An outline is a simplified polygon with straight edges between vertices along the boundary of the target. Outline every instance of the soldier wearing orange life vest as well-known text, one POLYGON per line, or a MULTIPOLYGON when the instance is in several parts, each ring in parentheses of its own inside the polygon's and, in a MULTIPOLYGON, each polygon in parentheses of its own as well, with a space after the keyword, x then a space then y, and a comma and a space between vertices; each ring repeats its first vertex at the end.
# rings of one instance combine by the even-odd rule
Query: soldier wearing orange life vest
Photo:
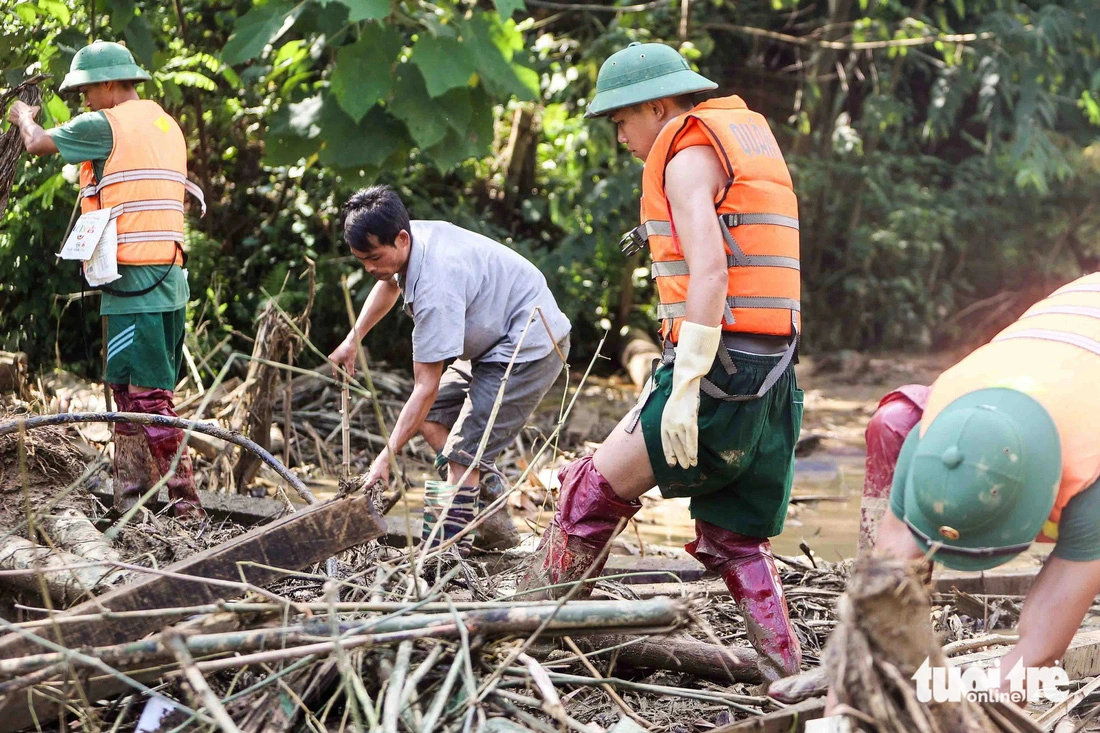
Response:
MULTIPOLYGON (((940 376, 930 388, 910 384, 886 398, 868 427, 868 464, 890 464, 892 485, 873 548, 897 557, 919 559, 937 542, 934 559, 955 570, 984 570, 1007 562, 1035 542, 1053 542, 1055 546, 1026 597, 1019 623, 1019 642, 1000 662, 1003 680, 1018 661, 1026 667, 1050 666, 1060 659, 1100 589, 1100 401, 1095 386, 1100 370, 1100 274, 1090 274, 1064 286, 1026 311, 1020 319, 940 376)), ((870 485, 864 495, 865 522, 875 523, 880 492, 870 485)))
MULTIPOLYGON (((97 41, 77 52, 60 90, 81 92, 89 111, 47 132, 33 120, 39 110, 16 100, 7 117, 19 128, 26 150, 35 155, 60 153, 67 163, 79 163, 82 213, 108 208, 117 227, 118 280, 102 286, 101 314, 106 317, 108 333, 106 376, 119 411, 174 416, 173 392, 181 367, 188 287, 183 254, 185 192, 197 197, 206 213, 201 191, 187 179, 186 142, 177 122, 154 101, 140 99, 134 85, 151 77, 135 63, 130 51, 116 43, 97 41)), ((114 430, 114 491, 116 508, 126 510, 162 476, 169 475, 167 484, 177 517, 203 517, 181 429, 117 423, 114 430)))
POLYGON ((656 485, 665 497, 690 497, 697 537, 686 549, 710 569, 721 574, 742 612, 764 676, 773 680, 799 671, 801 645, 792 627, 768 538, 782 531, 793 475, 793 448, 801 426, 802 396, 792 370, 800 325, 799 239, 797 202, 787 166, 765 119, 734 96, 694 104, 692 95, 718 86, 695 72, 673 48, 654 44, 634 44, 610 57, 601 68, 587 117, 608 116, 617 127, 619 141, 644 162, 640 226, 624 238, 625 251, 648 246, 660 301, 658 312, 666 350, 637 407, 623 419, 594 455, 572 463, 562 471, 558 510, 520 582, 521 597, 562 595, 586 573, 599 576, 607 544, 640 507, 638 497, 656 485))

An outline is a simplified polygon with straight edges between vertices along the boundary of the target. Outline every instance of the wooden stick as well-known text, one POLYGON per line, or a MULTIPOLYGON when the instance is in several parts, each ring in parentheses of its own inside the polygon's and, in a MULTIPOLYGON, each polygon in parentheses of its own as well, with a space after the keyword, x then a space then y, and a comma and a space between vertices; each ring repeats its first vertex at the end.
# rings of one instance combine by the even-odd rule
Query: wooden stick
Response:
MULTIPOLYGON (((653 725, 638 715, 615 690, 611 685, 604 684, 600 686, 608 696, 618 705, 625 715, 646 728, 651 729, 653 725)), ((602 679, 602 676, 586 656, 569 636, 564 636, 563 640, 580 660, 592 676, 597 679, 602 679)))
POLYGON ((201 700, 224 733, 241 733, 217 697, 206 682, 201 672, 196 668, 195 663, 191 655, 178 632, 173 630, 165 636, 165 642, 168 647, 175 655, 188 682, 192 689, 201 700))
POLYGON ((350 425, 349 402, 349 394, 348 381, 347 377, 342 375, 341 398, 341 422, 342 444, 342 465, 343 471, 342 476, 345 480, 350 478, 350 425))

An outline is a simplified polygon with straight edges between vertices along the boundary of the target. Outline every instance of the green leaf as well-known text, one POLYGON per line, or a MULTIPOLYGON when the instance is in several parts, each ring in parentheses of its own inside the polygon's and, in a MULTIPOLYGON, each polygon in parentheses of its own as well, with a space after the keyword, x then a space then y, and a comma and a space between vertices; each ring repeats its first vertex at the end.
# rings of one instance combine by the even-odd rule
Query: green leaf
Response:
POLYGON ((460 133, 464 133, 468 127, 472 114, 470 91, 465 88, 454 89, 439 97, 436 101, 439 116, 445 121, 450 128, 460 133))
POLYGON ((300 102, 284 105, 270 117, 267 131, 264 137, 264 163, 271 166, 293 165, 302 159, 307 158, 317 152, 321 144, 319 120, 321 115, 322 99, 320 95, 315 95, 300 102))
POLYGON ((370 109, 387 96, 393 84, 393 68, 402 47, 401 36, 395 31, 372 24, 367 27, 357 43, 339 48, 337 55, 337 62, 330 81, 332 92, 340 106, 357 124, 370 109))
POLYGON ((479 13, 465 23, 464 30, 465 43, 470 56, 476 60, 477 69, 486 88, 493 94, 499 96, 514 96, 521 100, 534 100, 538 94, 537 75, 535 77, 536 84, 531 85, 531 76, 525 73, 525 78, 521 79, 510 60, 514 46, 514 42, 507 30, 498 23, 495 28, 486 13, 479 13))
POLYGON ((337 0, 348 8, 349 14, 347 19, 351 22, 370 20, 382 20, 388 17, 392 11, 390 0, 337 0))
POLYGON ((185 71, 172 72, 165 77, 169 79, 180 86, 185 86, 197 88, 213 92, 218 90, 217 84, 212 80, 199 72, 183 70, 185 71))
POLYGON ((156 44, 151 26, 144 15, 137 15, 129 22, 124 33, 128 48, 143 67, 147 70, 153 69, 153 57, 156 50, 156 44))
POLYGON ((440 118, 438 106, 427 93, 422 76, 410 62, 400 65, 392 99, 389 105, 390 112, 405 124, 417 145, 424 149, 442 141, 447 131, 447 124, 440 118))
POLYGON ((483 89, 457 90, 450 92, 439 100, 450 123, 459 123, 461 109, 466 109, 470 111, 463 124, 451 124, 444 140, 425 151, 441 170, 446 171, 469 159, 482 157, 488 154, 493 140, 493 126, 492 101, 483 89))
POLYGON ((59 124, 63 124, 71 118, 71 113, 68 107, 57 94, 51 94, 45 104, 45 106, 53 119, 59 124))
POLYGON ((328 166, 343 168, 379 167, 405 140, 405 132, 401 124, 395 120, 380 107, 375 107, 357 125, 330 96, 325 102, 321 122, 321 136, 323 143, 319 156, 320 162, 328 166))
POLYGON ((135 15, 135 0, 111 0, 110 19, 112 31, 117 35, 121 35, 135 15))
POLYGON ((277 40, 291 27, 304 8, 304 3, 296 6, 287 0, 274 0, 266 5, 253 9, 237 20, 233 32, 222 51, 222 58, 225 63, 232 65, 240 64, 253 58, 261 53, 266 45, 277 40))
POLYGON ((429 95, 435 98, 454 88, 466 86, 475 69, 464 48, 457 40, 449 38, 439 38, 423 33, 412 50, 411 61, 418 66, 423 76, 429 95))
POLYGON ((34 25, 38 12, 38 8, 33 4, 29 2, 23 2, 15 5, 14 10, 21 20, 28 25, 34 25))
POLYGON ((524 0, 494 0, 494 3, 502 19, 506 19, 511 18, 515 11, 527 8, 524 0))
POLYGON ((64 25, 69 25, 71 18, 71 13, 64 3, 59 0, 38 0, 38 4, 41 9, 64 25))

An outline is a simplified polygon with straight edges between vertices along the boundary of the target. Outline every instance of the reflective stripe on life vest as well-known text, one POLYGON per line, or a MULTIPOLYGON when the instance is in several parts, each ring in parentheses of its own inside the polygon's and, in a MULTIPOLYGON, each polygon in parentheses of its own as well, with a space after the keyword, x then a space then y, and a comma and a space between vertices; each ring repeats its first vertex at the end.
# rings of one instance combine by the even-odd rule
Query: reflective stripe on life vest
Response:
POLYGON ((641 224, 622 238, 621 246, 628 255, 648 246, 652 258, 651 275, 656 282, 659 298, 658 312, 665 338, 676 343, 680 322, 686 314, 686 299, 690 274, 671 216, 671 208, 664 190, 666 165, 679 152, 694 145, 713 148, 730 179, 715 206, 723 238, 729 282, 722 323, 723 331, 794 338, 800 327, 800 274, 797 204, 788 169, 763 116, 748 110, 738 97, 708 100, 669 122, 660 132, 646 161, 642 187, 641 224))
POLYGON ((98 181, 90 160, 81 165, 81 207, 84 213, 110 207, 118 232, 117 260, 120 265, 182 265, 184 260, 180 245, 184 240, 184 198, 189 193, 199 200, 202 215, 207 210, 201 190, 187 178, 186 143, 178 124, 156 103, 150 100, 130 100, 104 111, 112 130, 114 146, 103 168, 103 175, 98 181))

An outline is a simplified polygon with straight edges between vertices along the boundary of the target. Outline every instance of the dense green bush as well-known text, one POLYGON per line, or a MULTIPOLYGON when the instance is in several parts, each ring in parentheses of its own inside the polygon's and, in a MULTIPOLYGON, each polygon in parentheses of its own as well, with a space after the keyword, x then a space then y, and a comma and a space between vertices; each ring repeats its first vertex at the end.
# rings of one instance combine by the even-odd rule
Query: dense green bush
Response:
MULTIPOLYGON (((190 172, 211 203, 206 219, 189 218, 192 347, 202 353, 247 351, 255 314, 264 297, 277 294, 291 312, 305 303, 307 259, 317 265, 313 339, 323 351, 332 348, 348 328, 341 280, 346 278, 359 305, 372 283, 346 253, 338 228, 339 206, 355 188, 380 180, 398 186, 415 217, 447 219, 505 242, 538 263, 574 324, 575 354, 587 358, 606 329, 653 328, 653 292, 643 256, 628 260, 619 253, 618 237, 636 224, 641 165, 618 146, 607 121, 582 119, 602 59, 634 39, 672 42, 726 93, 737 93, 770 118, 791 165, 802 211, 805 348, 931 348, 983 338, 1049 287, 1097 266, 1100 186, 1095 153, 1100 110, 1100 8, 1087 0, 972 0, 886 3, 695 0, 685 21, 678 0, 660 0, 632 13, 602 8, 561 12, 536 0, 424 3, 419 0, 239 0, 214 6, 206 0, 163 3, 105 0, 91 6, 71 0, 23 0, 0 10, 0 68, 8 85, 39 68, 60 77, 88 35, 125 41, 155 78, 143 88, 179 119, 191 143, 190 172)), ((36 366, 58 362, 96 372, 99 332, 93 295, 80 315, 80 284, 72 267, 54 261, 76 194, 58 159, 25 160, 0 223, 0 347, 28 350, 36 366)), ((394 312, 367 342, 375 357, 405 362, 409 318, 394 312)), ((67 120, 72 102, 46 93, 45 126, 67 120)))

